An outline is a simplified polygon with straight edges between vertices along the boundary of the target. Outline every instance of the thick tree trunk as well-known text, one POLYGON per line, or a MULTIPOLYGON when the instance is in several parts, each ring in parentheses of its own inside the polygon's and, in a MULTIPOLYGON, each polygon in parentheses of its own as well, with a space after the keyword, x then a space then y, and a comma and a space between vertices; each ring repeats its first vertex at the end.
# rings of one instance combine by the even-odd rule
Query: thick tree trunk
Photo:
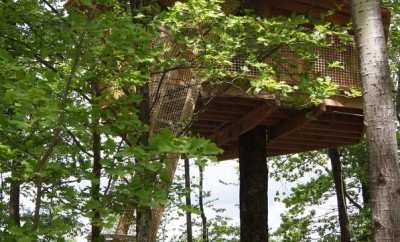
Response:
POLYGON ((268 204, 267 193, 268 171, 266 157, 266 128, 262 126, 259 126, 239 137, 239 158, 240 180, 240 230, 241 242, 263 242, 268 241, 268 204))
POLYGON ((346 203, 344 183, 342 172, 342 169, 339 152, 337 148, 330 148, 328 152, 331 162, 332 170, 332 174, 334 181, 337 200, 338 210, 339 222, 340 226, 341 242, 350 242, 351 240, 350 226, 347 212, 346 203))
POLYGON ((13 165, 12 169, 10 187, 10 191, 9 210, 9 214, 12 225, 15 226, 19 227, 20 225, 20 187, 19 174, 18 170, 20 169, 20 165, 18 161, 13 161, 13 165))
POLYGON ((204 196, 203 189, 204 171, 204 167, 200 165, 199 166, 199 177, 200 175, 199 184, 199 205, 201 218, 202 226, 202 242, 208 242, 209 240, 208 236, 207 221, 207 217, 205 216, 204 205, 204 196))
MULTIPOLYGON (((188 207, 189 209, 192 205, 191 204, 191 192, 190 165, 188 157, 185 156, 184 158, 185 178, 185 188, 186 192, 185 197, 187 209, 188 207)), ((186 213, 186 218, 187 238, 187 242, 193 242, 192 227, 192 221, 191 214, 190 210, 187 210, 186 213)))
POLYGON ((379 0, 352 0, 353 24, 356 35, 356 41, 359 49, 364 99, 364 109, 366 129, 369 149, 369 180, 371 195, 370 205, 371 203, 374 231, 374 240, 379 242, 400 241, 400 178, 399 167, 397 163, 397 147, 395 117, 395 109, 393 99, 392 84, 390 79, 386 43, 379 0))

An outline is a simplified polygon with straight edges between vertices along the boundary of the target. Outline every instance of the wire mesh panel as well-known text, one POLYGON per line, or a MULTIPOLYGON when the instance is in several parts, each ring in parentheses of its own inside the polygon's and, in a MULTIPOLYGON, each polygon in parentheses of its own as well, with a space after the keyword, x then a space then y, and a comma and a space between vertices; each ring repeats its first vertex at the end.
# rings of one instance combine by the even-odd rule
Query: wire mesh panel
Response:
POLYGON ((318 52, 319 57, 317 61, 313 65, 313 72, 318 73, 324 76, 330 76, 334 82, 338 85, 343 88, 351 87, 353 88, 357 87, 361 87, 358 56, 353 45, 350 44, 346 45, 341 44, 338 40, 334 40, 331 46, 319 49, 318 52), (333 63, 338 61, 339 67, 329 67, 329 65, 333 63))
MULTIPOLYGON (((353 44, 343 44, 336 38, 332 38, 331 45, 316 49, 314 53, 318 56, 315 61, 307 61, 303 60, 292 50, 285 46, 280 48, 269 57, 267 57, 264 61, 274 67, 276 79, 293 85, 299 82, 301 74, 308 74, 311 76, 319 76, 324 77, 329 76, 341 89, 354 88, 361 88, 358 57, 353 44)), ((241 72, 243 67, 246 66, 246 58, 238 57, 233 60, 233 64, 229 69, 230 71, 241 72)), ((246 75, 250 77, 259 75, 259 72, 254 68, 247 68, 246 75)))
POLYGON ((176 133, 180 132, 185 125, 185 123, 192 115, 199 91, 199 84, 193 76, 191 71, 188 69, 179 69, 170 72, 164 75, 160 74, 153 76, 150 86, 150 102, 152 103, 151 114, 151 129, 154 131, 164 128, 170 128, 176 133))

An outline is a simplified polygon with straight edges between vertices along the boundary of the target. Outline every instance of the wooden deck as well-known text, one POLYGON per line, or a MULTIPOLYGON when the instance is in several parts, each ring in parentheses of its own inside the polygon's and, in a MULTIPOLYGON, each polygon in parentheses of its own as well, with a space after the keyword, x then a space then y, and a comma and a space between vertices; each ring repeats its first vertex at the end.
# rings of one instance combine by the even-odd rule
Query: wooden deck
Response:
POLYGON ((238 137, 242 134, 259 125, 266 126, 268 135, 267 152, 268 156, 273 156, 347 145, 358 143, 362 137, 364 128, 363 121, 362 98, 333 97, 324 101, 319 107, 302 110, 292 110, 284 108, 272 98, 255 98, 219 95, 212 98, 204 96, 198 100, 192 130, 195 134, 212 139, 225 152, 218 158, 222 160, 238 158, 238 137))

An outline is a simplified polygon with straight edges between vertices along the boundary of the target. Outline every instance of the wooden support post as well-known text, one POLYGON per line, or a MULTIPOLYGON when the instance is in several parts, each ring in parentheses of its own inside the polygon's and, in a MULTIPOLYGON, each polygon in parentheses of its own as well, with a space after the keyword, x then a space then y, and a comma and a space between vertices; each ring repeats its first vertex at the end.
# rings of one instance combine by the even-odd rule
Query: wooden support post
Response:
POLYGON ((253 129, 243 134, 239 138, 239 158, 240 180, 240 230, 241 242, 264 242, 268 241, 268 201, 267 197, 268 177, 268 170, 266 158, 266 127, 262 126, 258 126, 253 129))

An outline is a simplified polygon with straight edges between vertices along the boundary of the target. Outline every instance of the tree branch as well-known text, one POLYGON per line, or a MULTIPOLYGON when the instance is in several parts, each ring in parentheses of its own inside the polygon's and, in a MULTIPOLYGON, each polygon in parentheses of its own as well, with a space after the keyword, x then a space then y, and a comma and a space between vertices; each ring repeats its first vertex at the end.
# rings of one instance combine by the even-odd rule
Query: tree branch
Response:
POLYGON ((363 208, 359 203, 358 203, 348 194, 346 190, 344 190, 345 196, 349 201, 350 203, 360 210, 363 208))
POLYGON ((38 162, 36 170, 37 175, 36 182, 37 191, 36 194, 34 215, 32 228, 35 232, 38 229, 40 217, 40 213, 43 181, 42 183, 42 171, 46 168, 49 159, 52 154, 54 149, 59 142, 59 138, 62 128, 64 121, 66 104, 72 81, 75 74, 77 70, 81 54, 81 50, 86 33, 82 33, 79 37, 78 42, 72 64, 72 67, 70 73, 67 78, 66 83, 65 89, 61 98, 60 107, 60 114, 56 126, 54 130, 53 137, 50 142, 48 146, 44 151, 43 154, 38 162))
POLYGON ((72 139, 73 141, 78 147, 81 151, 90 157, 93 157, 93 155, 88 152, 83 146, 74 134, 64 126, 64 127, 66 131, 72 139))

